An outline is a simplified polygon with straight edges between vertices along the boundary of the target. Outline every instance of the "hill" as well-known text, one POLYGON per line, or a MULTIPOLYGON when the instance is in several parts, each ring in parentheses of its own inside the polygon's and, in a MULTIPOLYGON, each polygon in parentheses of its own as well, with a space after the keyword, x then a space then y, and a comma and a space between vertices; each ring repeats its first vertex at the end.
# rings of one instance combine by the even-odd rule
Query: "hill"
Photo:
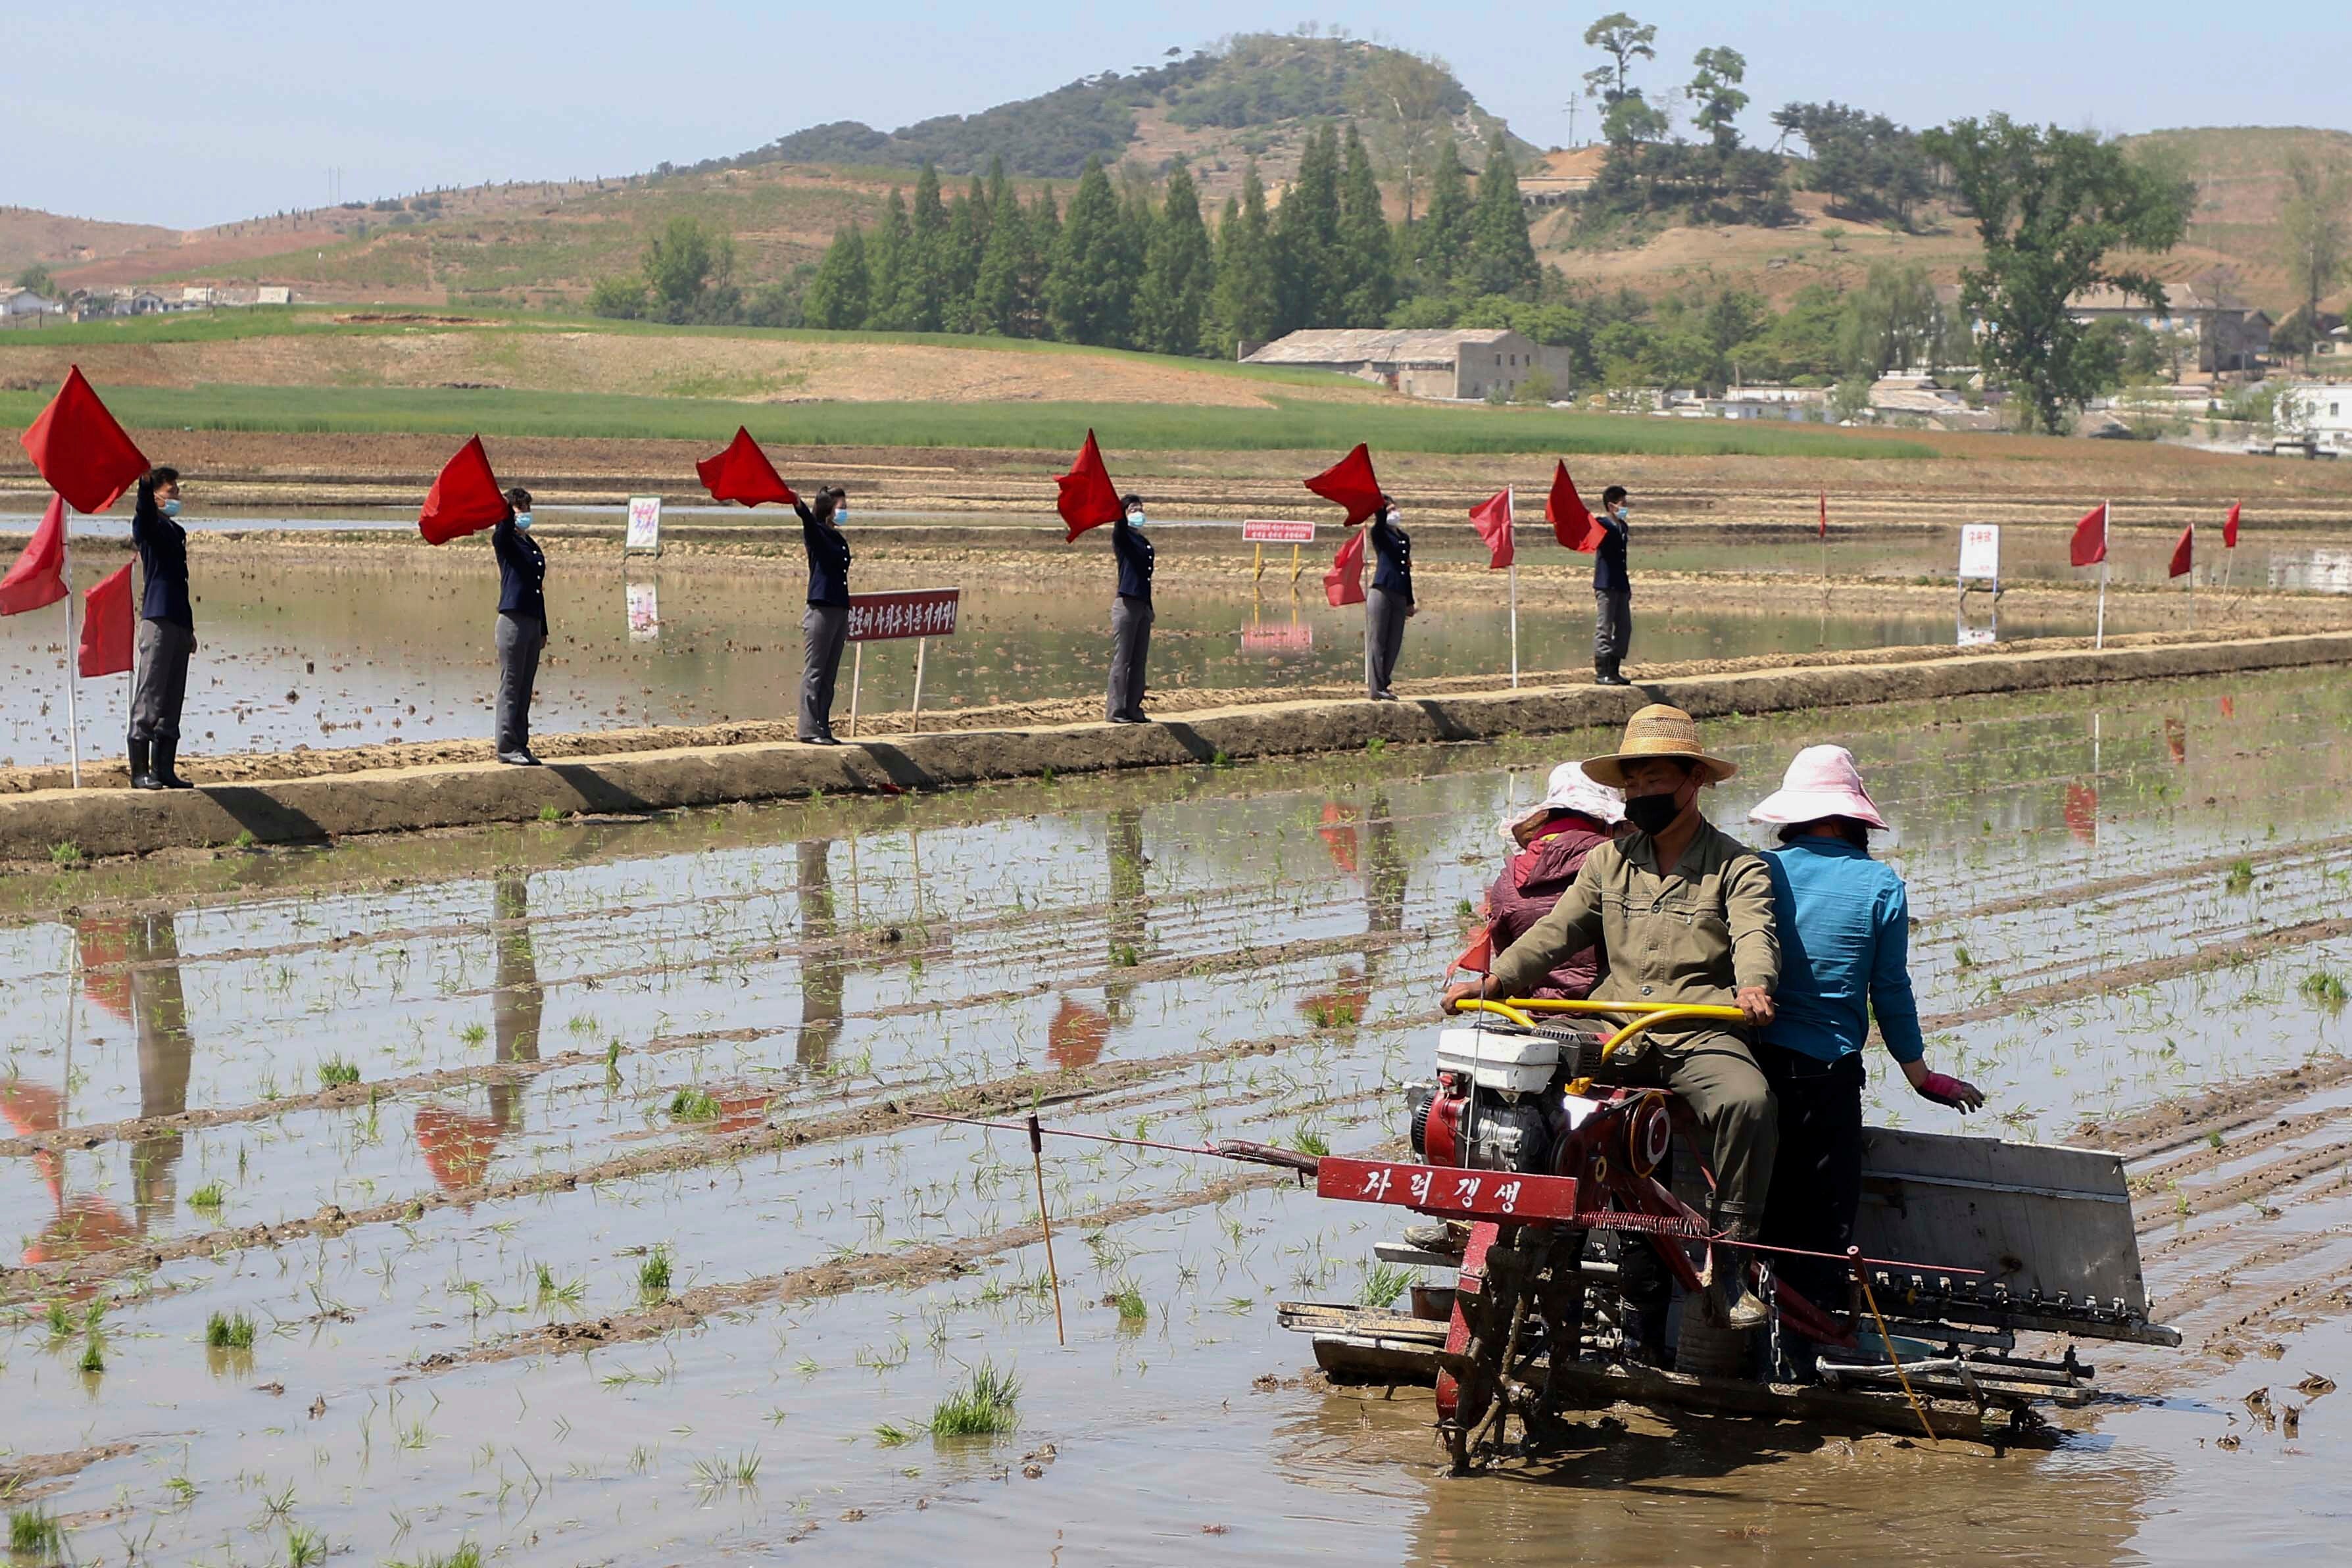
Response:
POLYGON ((11 279, 25 268, 37 262, 56 268, 79 262, 172 243, 178 237, 176 231, 151 226, 112 223, 70 217, 26 207, 0 206, 0 279, 11 279))

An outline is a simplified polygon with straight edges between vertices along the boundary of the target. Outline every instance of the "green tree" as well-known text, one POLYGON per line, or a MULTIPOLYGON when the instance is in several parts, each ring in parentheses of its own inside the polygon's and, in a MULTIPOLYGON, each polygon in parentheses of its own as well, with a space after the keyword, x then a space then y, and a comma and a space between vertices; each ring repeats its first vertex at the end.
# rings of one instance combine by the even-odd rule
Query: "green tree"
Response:
POLYGON ((1171 355, 1202 353, 1209 331, 1208 306, 1214 274, 1211 241, 1199 207, 1198 192, 1185 161, 1180 155, 1171 169, 1161 212, 1151 235, 1137 305, 1141 345, 1171 355))
POLYGON ((903 330, 897 311, 903 277, 908 265, 911 238, 907 208, 898 190, 893 186, 887 199, 884 218, 870 247, 868 305, 865 325, 870 329, 887 331, 903 330))
POLYGON ((707 319, 712 312, 718 296, 730 289, 734 254, 732 237, 709 228, 691 216, 675 217, 647 243, 641 268, 657 315, 675 323, 707 319))
POLYGON ((1630 69, 1633 59, 1654 60, 1656 26, 1641 23, 1625 12, 1610 13, 1592 23, 1582 36, 1587 47, 1596 47, 1611 57, 1611 63, 1585 72, 1586 96, 1612 104, 1630 92, 1630 69))
POLYGON ((911 208, 908 243, 901 256, 892 311, 896 331, 939 331, 945 326, 950 257, 950 225, 936 169, 928 163, 919 171, 911 208))
POLYGON ((1427 215, 1411 234, 1413 262, 1420 288, 1433 292, 1449 289, 1469 262, 1473 206, 1469 184, 1454 142, 1448 137, 1434 162, 1427 215))
POLYGON ((1396 300, 1398 285, 1394 242, 1367 146, 1351 122, 1346 135, 1340 186, 1339 250, 1346 284, 1340 309, 1342 324, 1367 327, 1381 325, 1396 300))
POLYGON ((627 320, 641 319, 646 312, 646 289, 643 274, 601 278, 592 287, 587 301, 589 311, 598 317, 627 320))
POLYGON ((991 184, 994 188, 987 242, 974 286, 969 331, 1009 337, 1031 335, 1035 311, 1034 288, 1038 268, 1033 243, 1031 223, 1017 196, 1001 178, 1001 167, 991 184))
POLYGON ((1984 247, 1984 265, 1962 269, 1963 307, 1985 322, 1982 363, 2023 395, 2023 427, 2057 433, 2069 408, 2079 408, 2114 372, 2112 359, 2069 312, 2069 300, 2094 288, 2114 289, 2162 310, 2167 300, 2161 283, 2147 271, 2110 267, 2106 255, 2118 247, 2152 255, 2171 249, 2184 235, 2195 187, 2144 169, 2092 133, 2026 126, 1997 114, 1983 121, 1967 118, 1923 134, 1925 152, 1949 168, 1961 198, 1976 216, 1984 247))
POLYGON ((1467 270, 1471 288, 1475 293, 1517 295, 1532 292, 1542 278, 1529 237, 1527 216, 1520 198, 1516 168, 1504 137, 1498 130, 1489 145, 1486 166, 1480 175, 1471 225, 1471 242, 1467 270))
POLYGON ((46 266, 37 262, 27 266, 16 275, 16 286, 44 298, 54 300, 58 296, 53 275, 46 266))
POLYGON ((1450 144, 1449 121, 1466 97, 1447 66, 1435 57, 1383 48, 1355 76, 1350 89, 1355 120, 1369 126, 1372 148, 1397 177, 1404 206, 1404 226, 1410 230, 1415 220, 1417 195, 1443 142, 1450 144))
POLYGON ((1279 308, 1277 332, 1341 325, 1349 272, 1340 240, 1339 170, 1339 144, 1335 127, 1327 121, 1308 134, 1297 177, 1276 214, 1274 239, 1279 308))
POLYGON ((1045 287, 1045 305, 1054 335, 1061 341, 1114 347, 1127 347, 1132 338, 1134 279, 1139 259, 1131 250, 1131 233, 1100 159, 1088 159, 1057 241, 1045 287))
POLYGON ((975 333, 984 330, 977 321, 974 300, 979 272, 985 252, 991 211, 986 192, 979 176, 971 177, 968 191, 954 201, 950 209, 945 252, 943 321, 950 331, 975 333))
POLYGON ((1932 363, 1939 343, 1943 311, 1923 263, 1873 262, 1864 286, 1846 296, 1835 342, 1841 369, 1874 379, 1895 369, 1932 363))
POLYGON ((1695 75, 1684 89, 1685 96, 1696 106, 1694 123, 1708 133, 1716 148, 1727 153, 1737 148, 1740 139, 1734 121, 1751 100, 1738 86, 1745 79, 1745 57, 1727 46, 1700 49, 1694 57, 1695 75))
POLYGON ((866 323, 870 309, 871 282, 863 234, 855 225, 837 231, 802 300, 802 317, 808 326, 836 330, 855 329, 866 323))
POLYGON ((1241 342, 1260 343, 1274 338, 1280 305, 1264 184, 1254 159, 1247 166, 1241 197, 1227 201, 1218 232, 1216 273, 1212 309, 1222 352, 1231 352, 1241 342))
POLYGON ((2301 300, 2300 317, 2312 329, 2305 333, 2304 349, 2307 368, 2322 298, 2352 271, 2352 173, 2340 164, 2323 166, 2298 151, 2287 159, 2288 192, 2281 211, 2282 248, 2290 283, 2301 300))

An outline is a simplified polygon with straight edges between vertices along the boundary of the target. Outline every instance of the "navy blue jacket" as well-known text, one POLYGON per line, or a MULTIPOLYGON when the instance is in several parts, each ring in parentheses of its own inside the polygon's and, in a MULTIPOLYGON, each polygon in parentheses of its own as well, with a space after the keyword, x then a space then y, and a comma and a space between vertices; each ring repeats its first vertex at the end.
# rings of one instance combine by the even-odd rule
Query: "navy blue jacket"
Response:
POLYGON ((1370 531, 1370 544, 1378 558, 1371 586, 1402 597, 1409 604, 1414 602, 1412 580, 1409 535, 1404 531, 1389 522, 1384 513, 1374 521, 1370 531))
POLYGON ((809 563, 809 577, 806 604, 816 606, 847 607, 849 602, 848 575, 853 552, 841 529, 829 521, 820 522, 807 505, 795 500, 794 508, 803 524, 803 539, 809 563))
POLYGON ((1113 542, 1118 568, 1118 596, 1150 602, 1155 561, 1155 548, 1141 531, 1121 518, 1114 521, 1113 542))
POLYGON ((533 618, 544 624, 547 618, 543 592, 545 560, 541 547, 515 525, 511 514, 494 527, 492 542, 500 568, 501 584, 499 612, 533 618))
POLYGON ((152 501, 136 508, 131 524, 144 584, 141 614, 143 618, 194 627, 185 544, 185 530, 152 501))
POLYGON ((1628 526, 1625 522, 1605 511, 1595 518, 1605 532, 1596 551, 1592 586, 1596 593, 1630 595, 1630 579, 1627 567, 1628 526))

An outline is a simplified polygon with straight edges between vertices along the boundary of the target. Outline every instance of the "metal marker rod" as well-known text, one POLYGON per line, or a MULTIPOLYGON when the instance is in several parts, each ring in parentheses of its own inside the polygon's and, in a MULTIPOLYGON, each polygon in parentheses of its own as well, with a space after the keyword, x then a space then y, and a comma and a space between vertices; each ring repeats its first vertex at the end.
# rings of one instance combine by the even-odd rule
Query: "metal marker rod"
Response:
MULTIPOLYGON (((1890 1332, 1875 1301, 1866 1270, 1857 1268, 1855 1271, 1861 1284, 1865 1300, 1905 1394, 1923 1427, 1932 1447, 1940 1447, 1939 1440, 1917 1395, 1911 1386, 1890 1332)), ((1858 1248, 1850 1248, 1849 1259, 1858 1257, 1858 1248)))
POLYGON ((928 637, 918 637, 918 656, 912 708, 910 719, 919 718, 926 663, 928 637))
POLYGON ((1027 1130, 1032 1152, 1044 1244, 1056 1320, 1057 1343, 1067 1346, 1059 1284, 1053 1254, 1051 1228, 1042 1170, 1042 1131, 1037 1116, 1034 1112, 1027 1118, 1027 1130))
POLYGON ((856 738, 862 677, 862 659, 863 645, 862 640, 854 649, 852 705, 849 729, 852 739, 856 738))
POLYGON ((61 570, 67 588, 66 599, 68 631, 64 650, 72 787, 78 790, 82 784, 79 737, 78 692, 78 639, 75 595, 73 590, 70 548, 70 522, 74 510, 68 503, 61 506, 62 554, 61 570))

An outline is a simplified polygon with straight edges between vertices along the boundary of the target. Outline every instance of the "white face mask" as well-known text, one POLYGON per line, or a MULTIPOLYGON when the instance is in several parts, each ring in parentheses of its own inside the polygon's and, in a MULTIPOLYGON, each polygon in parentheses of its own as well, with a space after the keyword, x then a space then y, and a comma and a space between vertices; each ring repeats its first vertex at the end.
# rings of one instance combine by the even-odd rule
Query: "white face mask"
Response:
POLYGON ((1147 525, 1146 512, 1140 508, 1136 508, 1127 512, 1125 521, 1131 526, 1139 528, 1147 525))
POLYGON ((846 521, 849 516, 849 510, 845 507, 836 507, 833 514, 833 521, 837 524, 846 521))
POLYGON ((532 522, 532 514, 528 511, 516 512, 514 522, 518 530, 526 531, 530 529, 532 522))

